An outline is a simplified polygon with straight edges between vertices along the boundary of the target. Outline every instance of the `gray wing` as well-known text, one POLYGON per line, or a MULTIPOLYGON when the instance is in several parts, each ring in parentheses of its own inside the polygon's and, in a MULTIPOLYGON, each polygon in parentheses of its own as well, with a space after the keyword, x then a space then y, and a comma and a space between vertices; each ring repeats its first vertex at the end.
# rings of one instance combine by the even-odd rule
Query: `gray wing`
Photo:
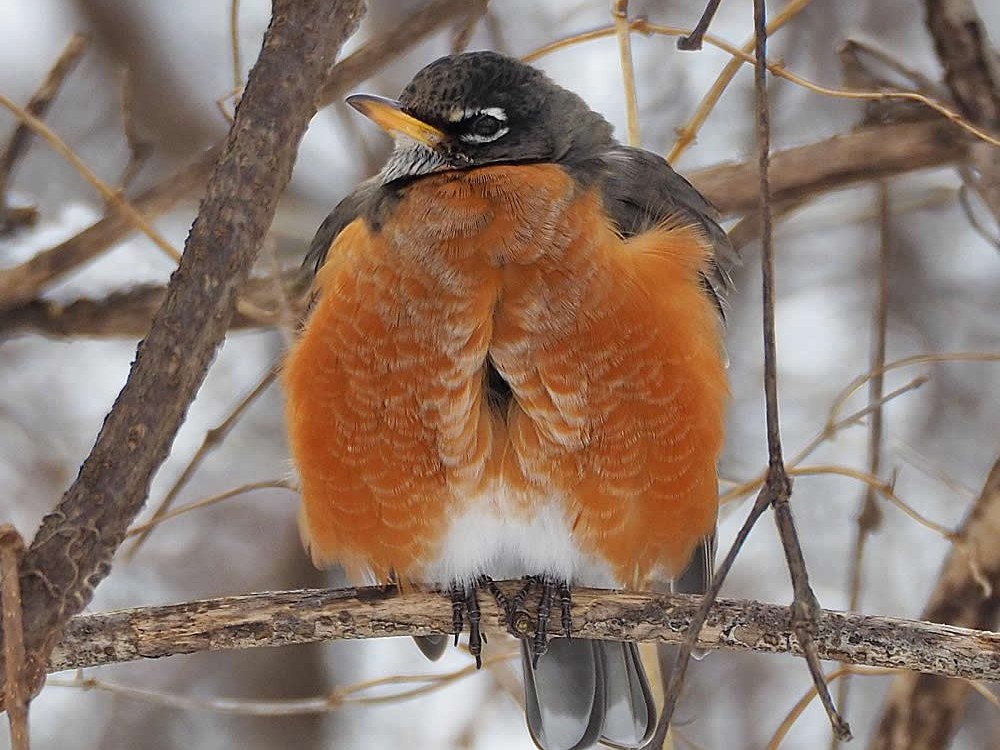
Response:
POLYGON ((620 235, 627 238, 642 233, 678 215, 701 227, 711 242, 714 249, 711 267, 703 277, 706 291, 713 298, 720 315, 724 317, 724 299, 732 289, 730 270, 741 261, 719 221, 719 213, 686 179, 673 170, 661 156, 644 150, 625 146, 617 146, 604 154, 605 172, 602 197, 609 216, 616 224, 620 235))
MULTIPOLYGON (((704 291, 712 298, 720 317, 720 323, 724 322, 725 296, 732 291, 731 269, 741 261, 719 221, 719 213, 688 181, 672 169, 661 156, 639 149, 620 145, 605 155, 606 168, 602 196, 608 215, 615 223, 621 236, 627 238, 641 233, 679 216, 701 227, 712 244, 713 254, 711 265, 703 277, 704 291)), ((703 593, 711 582, 714 573, 715 539, 714 533, 699 544, 686 569, 673 581, 672 590, 684 593, 703 593)))
POLYGON ((330 247, 342 230, 360 216, 368 217, 373 211, 373 207, 377 205, 382 186, 376 177, 364 182, 348 195, 342 199, 322 223, 315 234, 302 265, 312 274, 317 273, 326 260, 330 247))

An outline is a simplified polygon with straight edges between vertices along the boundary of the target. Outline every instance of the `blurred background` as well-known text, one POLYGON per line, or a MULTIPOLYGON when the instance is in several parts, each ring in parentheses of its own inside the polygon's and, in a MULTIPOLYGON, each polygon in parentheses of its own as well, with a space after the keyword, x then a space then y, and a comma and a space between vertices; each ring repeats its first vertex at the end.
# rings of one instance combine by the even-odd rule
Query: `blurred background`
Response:
MULTIPOLYGON (((885 301, 886 361, 919 354, 1000 352, 1000 262, 991 212, 964 185, 954 162, 832 191, 818 188, 792 206, 781 204, 776 227, 779 379, 784 443, 792 457, 822 430, 835 397, 855 378, 870 371, 879 300, 885 301), (882 252, 887 252, 888 288, 878 292, 882 252)), ((372 704, 347 703, 320 714, 293 717, 231 715, 211 709, 215 699, 264 700, 313 697, 384 676, 452 672, 469 665, 469 654, 457 648, 434 666, 424 661, 408 638, 187 656, 87 671, 107 689, 73 688, 73 674, 59 674, 32 704, 31 723, 35 748, 241 748, 314 747, 529 748, 512 663, 456 680, 416 698, 372 704), (167 706, 165 696, 184 698, 184 706, 167 706)), ((232 6, 227 0, 7 0, 0 4, 0 94, 24 106, 76 32, 90 40, 61 85, 44 120, 102 180, 137 197, 197 161, 226 135, 233 96, 252 65, 271 12, 265 0, 244 0, 237 5, 234 60, 232 6)), ((288 345, 289 316, 278 314, 276 323, 231 333, 156 480, 143 521, 171 490, 214 427, 231 426, 176 493, 175 508, 254 482, 272 485, 164 521, 134 552, 127 541, 89 612, 257 591, 343 584, 336 572, 315 571, 298 543, 295 494, 278 486, 290 476, 280 390, 270 385, 231 419, 288 345)), ((145 236, 132 232, 0 314, 0 518, 14 523, 27 539, 73 479, 128 372, 153 297, 131 294, 166 282, 174 263, 145 236)), ((925 376, 927 381, 886 402, 876 475, 917 512, 946 528, 960 524, 1000 451, 1000 381, 996 362, 958 360, 901 367, 886 374, 885 394, 925 376)), ((793 72, 825 86, 895 84, 949 97, 920 0, 794 1, 796 11, 770 41, 769 54, 793 72), (870 47, 846 73, 842 46, 850 39, 870 47), (905 76, 878 56, 909 68, 905 76)), ((811 683, 801 659, 717 652, 694 666, 677 719, 678 748, 763 748, 811 683)), ((337 101, 315 116, 257 269, 260 278, 297 266, 316 227, 336 202, 382 163, 390 144, 382 133, 337 101)), ((460 13, 349 88, 394 97, 417 69, 457 46, 523 55, 556 40, 612 23, 607 0, 495 0, 460 13)), ((37 208, 36 221, 0 235, 0 274, 73 237, 106 215, 101 197, 64 158, 36 138, 12 170, 1 194, 8 207, 37 208)), ((763 416, 759 246, 750 232, 727 317, 732 393, 722 492, 756 477, 766 464, 763 416)), ((858 609, 873 614, 919 617, 950 544, 877 496, 882 517, 861 561, 858 609)), ((708 44, 701 52, 678 52, 673 37, 632 35, 641 144, 666 155, 730 56, 708 44)), ((866 485, 841 473, 798 477, 792 501, 813 584, 824 608, 849 608, 853 548, 866 485)), ((930 116, 914 104, 876 107, 777 81, 770 87, 774 150, 820 142, 858 128, 930 116)), ((614 35, 561 49, 535 63, 606 116, 624 140, 626 100, 614 35)), ((687 176, 720 163, 753 160, 752 69, 743 66, 675 167, 687 176)), ((763 518, 722 591, 724 596, 789 603, 791 592, 783 553, 771 520, 763 518)), ((871 414, 823 441, 803 463, 870 472, 871 414)), ((889 677, 854 677, 846 712, 861 747, 874 733, 889 677)), ((398 27, 428 3, 417 0, 371 0, 368 14, 345 55, 398 27)), ((971 696, 954 748, 1000 747, 1000 713, 979 695, 971 696)), ((203 178, 156 208, 155 227, 179 249, 196 210, 203 178)), ((634 1, 629 15, 689 29, 701 14, 702 2, 634 1)), ((751 37, 752 14, 749 0, 723 2, 711 33, 739 46, 751 37)), ((782 747, 826 748, 831 733, 823 710, 812 704, 792 727, 782 747)), ((749 506, 734 499, 723 510, 719 549, 727 549, 749 506)), ((1000 37, 1000 4, 974 2, 994 40, 1000 37)), ((839 412, 845 417, 870 402, 866 383, 839 412)), ((0 149, 17 123, 12 113, 0 109, 0 149)), ((391 685, 362 695, 385 695, 402 689, 391 685)), ((789 6, 769 2, 772 18, 789 6)))

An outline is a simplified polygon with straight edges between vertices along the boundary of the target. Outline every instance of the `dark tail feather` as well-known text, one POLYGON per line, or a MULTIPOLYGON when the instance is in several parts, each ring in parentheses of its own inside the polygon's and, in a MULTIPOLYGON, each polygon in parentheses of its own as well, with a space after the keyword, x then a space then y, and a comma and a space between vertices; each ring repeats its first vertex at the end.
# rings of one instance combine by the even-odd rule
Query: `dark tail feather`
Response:
POLYGON ((575 750, 591 747, 599 740, 622 748, 636 748, 645 743, 655 727, 656 715, 652 697, 635 644, 573 639, 556 639, 550 642, 547 653, 541 657, 537 668, 533 668, 527 643, 522 643, 522 661, 524 673, 528 727, 534 741, 543 750, 575 750))
POLYGON ((652 735, 657 721, 657 713, 651 690, 641 662, 638 644, 601 641, 594 644, 596 649, 603 651, 605 659, 606 715, 601 737, 602 743, 620 748, 637 748, 645 745, 652 735))
POLYGON ((449 636, 445 635, 432 635, 430 636, 414 636, 414 641, 423 654, 432 661, 435 661, 441 657, 446 650, 449 640, 449 636))

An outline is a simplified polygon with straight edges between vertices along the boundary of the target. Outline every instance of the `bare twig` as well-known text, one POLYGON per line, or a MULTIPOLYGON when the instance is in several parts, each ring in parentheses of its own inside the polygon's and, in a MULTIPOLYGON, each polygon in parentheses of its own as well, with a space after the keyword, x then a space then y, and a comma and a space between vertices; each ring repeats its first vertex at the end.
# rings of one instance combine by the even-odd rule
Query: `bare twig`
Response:
POLYGON ((771 222, 771 192, 769 183, 770 129, 767 88, 766 25, 764 0, 754 0, 755 63, 755 107, 758 148, 763 291, 764 379, 766 426, 768 450, 768 468, 766 478, 755 507, 760 507, 762 495, 766 497, 773 510, 788 565, 793 587, 792 626, 803 652, 818 695, 828 715, 834 734, 841 739, 851 739, 850 727, 837 711, 822 673, 818 651, 813 640, 819 605, 809 583, 807 569, 790 508, 791 483, 785 468, 781 441, 778 409, 775 328, 775 293, 773 240, 771 222))
POLYGON ((434 0, 400 21, 397 26, 366 44, 362 49, 343 59, 319 93, 318 102, 321 107, 338 101, 350 86, 371 76, 388 61, 395 59, 407 50, 441 28, 465 18, 470 0, 434 0))
POLYGON ((249 393, 242 398, 219 425, 207 431, 200 446, 173 485, 156 508, 149 523, 138 535, 123 555, 124 561, 130 561, 138 551, 158 522, 169 510, 179 494, 200 466, 205 457, 224 440, 252 403, 276 380, 278 365, 272 365, 249 393))
MULTIPOLYGON (((165 298, 167 288, 163 286, 143 285, 126 292, 116 292, 106 297, 95 299, 84 298, 66 304, 36 300, 4 312, 0 308, 0 338, 35 333, 59 338, 80 337, 106 338, 111 337, 141 338, 146 335, 153 317, 165 298)), ((281 311, 274 309, 274 278, 250 278, 240 299, 255 310, 265 312, 264 316, 257 314, 249 315, 238 310, 230 322, 231 329, 259 328, 263 325, 278 324, 281 311)), ((293 297, 298 295, 301 280, 298 273, 294 272, 281 279, 280 283, 293 297)))
MULTIPOLYGON (((278 646, 332 640, 450 633, 453 626, 450 600, 438 593, 413 589, 401 594, 394 586, 353 589, 325 589, 262 593, 73 617, 49 662, 50 672, 194 652, 278 646)), ((816 644, 823 659, 987 680, 1000 679, 1000 637, 998 633, 902 619, 823 611, 818 618, 816 644)), ((574 588, 572 637, 678 643, 685 637, 701 599, 693 596, 574 588)), ((789 607, 760 602, 720 599, 711 607, 711 615, 696 642, 702 648, 802 655, 789 623, 789 607)), ((483 599, 483 632, 499 635, 507 631, 492 600, 483 599)), ((507 591, 520 585, 519 581, 500 583, 507 591)), ((560 624, 551 624, 555 636, 560 624)))
POLYGON ((721 3, 721 0, 708 0, 701 17, 692 32, 686 36, 682 36, 677 39, 677 49, 685 51, 696 51, 702 49, 704 36, 708 29, 721 3))
POLYGON ((122 74, 121 83, 121 107, 122 129, 129 148, 129 158, 119 180, 119 187, 122 191, 128 188, 134 178, 152 154, 153 148, 152 143, 141 136, 136 125, 134 114, 135 81, 131 69, 125 69, 122 74))
POLYGON ((639 119, 633 57, 631 43, 631 26, 628 19, 628 0, 612 0, 611 14, 616 31, 626 108, 627 138, 628 145, 636 147, 640 145, 639 119))
MULTIPOLYGON (((870 369, 880 373, 869 381, 869 401, 880 405, 873 410, 869 424, 868 473, 877 478, 881 467, 883 424, 883 411, 881 404, 884 393, 884 375, 880 372, 885 364, 888 312, 888 280, 891 239, 891 212, 889 202, 889 188, 886 181, 881 181, 877 184, 880 221, 879 266, 876 306, 873 318, 873 337, 870 369)), ((865 547, 870 535, 878 529, 882 520, 881 508, 876 501, 876 489, 867 486, 856 521, 849 574, 849 611, 855 611, 859 608, 865 547)), ((845 675, 838 685, 837 703, 841 711, 846 712, 850 691, 850 675, 845 675)), ((835 735, 831 739, 831 750, 835 750, 840 744, 840 738, 835 735)))
POLYGON ((136 208, 121 196, 120 192, 112 188, 87 166, 79 156, 70 148, 66 142, 43 122, 0 93, 0 105, 9 110, 35 133, 45 140, 48 145, 74 167, 78 172, 102 197, 108 207, 123 213, 134 226, 147 235, 157 248, 174 261, 179 260, 180 254, 150 223, 136 208))
POLYGON ((69 618, 85 606, 98 582, 110 571, 110 560, 145 500, 153 473, 161 464, 216 351, 226 333, 238 297, 290 174, 298 144, 315 109, 315 93, 326 81, 341 44, 356 27, 363 9, 360 1, 273 0, 272 19, 233 126, 186 245, 185 254, 168 287, 167 296, 139 350, 128 379, 77 478, 53 512, 47 515, 24 559, 21 572, 29 684, 35 690, 41 682, 48 654, 69 618))
MULTIPOLYGON (((916 102, 932 110, 986 144, 1000 147, 1000 139, 933 98, 921 93, 912 91, 865 91, 829 88, 808 80, 786 69, 783 65, 773 62, 767 62, 767 69, 774 75, 821 95, 842 99, 877 102, 900 101, 916 102)), ((586 41, 607 37, 615 33, 615 26, 604 28, 580 34, 550 43, 522 57, 527 62, 564 48, 586 41)), ((644 19, 637 19, 630 24, 634 31, 667 36, 679 36, 687 33, 685 29, 651 23, 644 19)), ((733 45, 707 34, 704 40, 746 63, 752 63, 754 58, 733 45)))
POLYGON ((240 91, 243 87, 242 68, 242 63, 240 51, 239 20, 240 0, 230 0, 230 15, 229 19, 230 45, 232 61, 233 83, 233 88, 240 91))
MULTIPOLYGON (((816 143, 784 150, 773 154, 770 166, 772 202, 778 204, 878 178, 959 161, 968 156, 968 144, 956 129, 943 121, 886 125, 863 129, 816 143)), ((726 215, 741 214, 755 209, 758 204, 756 167, 749 163, 720 165, 689 174, 690 181, 726 215)))
POLYGON ((289 480, 279 479, 248 483, 189 503, 163 513, 159 517, 144 523, 136 525, 129 529, 126 538, 131 538, 145 533, 166 521, 191 512, 220 503, 226 500, 259 490, 266 489, 282 489, 297 493, 299 489, 289 480))
POLYGON ((0 615, 4 636, 4 655, 6 662, 6 671, 4 677, 12 750, 29 750, 28 708, 30 692, 26 683, 24 635, 22 616, 22 603, 18 570, 24 551, 24 542, 17 530, 9 524, 2 524, 0 528, 0 615))
MULTIPOLYGON (((976 567, 986 577, 989 590, 984 593, 965 552, 956 547, 949 556, 923 614, 925 620, 985 629, 995 629, 1000 611, 1000 549, 996 542, 1000 535, 1000 458, 994 465, 980 495, 958 533, 975 558, 976 567)), ((948 746, 960 720, 969 691, 969 685, 961 681, 915 674, 904 674, 895 679, 888 695, 877 731, 869 746, 871 750, 929 750, 948 746)))
MULTIPOLYGON (((136 229, 127 217, 118 212, 112 212, 83 231, 54 247, 41 252, 22 264, 0 270, 0 311, 8 310, 32 301, 50 284, 94 258, 136 229)), ((131 201, 132 205, 146 216, 151 219, 172 207, 176 202, 202 185, 210 172, 219 151, 213 149, 193 164, 159 183, 131 201)))
MULTIPOLYGON (((42 83, 25 107, 25 111, 38 118, 44 117, 67 76, 73 71, 89 45, 89 39, 85 35, 75 34, 71 38, 42 83)), ((8 213, 6 199, 9 180, 17 163, 27 151, 33 132, 24 122, 19 122, 14 131, 6 147, 0 154, 0 233, 6 232, 18 225, 8 213)), ((20 212, 22 217, 19 221, 23 224, 23 218, 27 214, 20 212)))
POLYGON ((755 66, 755 104, 758 150, 758 211, 762 249, 764 361, 764 382, 769 462, 766 479, 748 516, 704 596, 673 666, 657 728, 648 747, 659 748, 666 739, 698 634, 707 619, 709 610, 752 528, 768 506, 773 506, 792 575, 795 597, 793 604, 792 624, 798 641, 803 647, 811 672, 817 672, 815 646, 804 623, 814 623, 818 604, 809 589, 800 549, 796 556, 797 542, 788 509, 790 482, 783 465, 778 416, 774 321, 773 241, 771 223, 771 193, 768 181, 769 153, 769 128, 766 83, 766 29, 762 0, 754 0, 755 66))
POLYGON ((450 48, 452 54, 457 54, 462 52, 467 48, 477 24, 488 11, 490 0, 475 0, 469 4, 466 16, 460 25, 456 25, 453 30, 450 48))

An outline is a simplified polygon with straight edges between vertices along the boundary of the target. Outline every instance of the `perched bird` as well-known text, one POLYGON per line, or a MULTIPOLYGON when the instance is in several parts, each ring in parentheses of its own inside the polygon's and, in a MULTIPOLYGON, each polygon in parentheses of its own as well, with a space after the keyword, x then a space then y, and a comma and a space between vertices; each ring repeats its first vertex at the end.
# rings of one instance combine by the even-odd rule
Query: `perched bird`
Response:
MULTIPOLYGON (((452 588, 458 627, 469 616, 474 649, 479 648, 476 589, 488 578, 522 578, 541 590, 540 625, 556 603, 568 628, 569 584, 639 588, 672 580, 695 592, 710 579, 717 508, 717 460, 721 449, 727 389, 721 336, 722 296, 733 251, 709 203, 659 156, 615 142, 610 125, 580 98, 526 64, 490 51, 443 57, 419 71, 397 101, 366 95, 348 97, 349 103, 395 137, 395 148, 381 172, 346 197, 320 227, 306 260, 315 270, 313 307, 283 369, 290 446, 302 485, 302 531, 315 562, 341 564, 358 581, 432 583, 452 588)), ((527 719, 532 738, 544 750, 590 747, 598 741, 635 748, 648 739, 657 717, 635 644, 560 638, 547 645, 544 636, 523 642, 527 719)), ((444 648, 444 637, 420 642, 432 658, 444 648)))

